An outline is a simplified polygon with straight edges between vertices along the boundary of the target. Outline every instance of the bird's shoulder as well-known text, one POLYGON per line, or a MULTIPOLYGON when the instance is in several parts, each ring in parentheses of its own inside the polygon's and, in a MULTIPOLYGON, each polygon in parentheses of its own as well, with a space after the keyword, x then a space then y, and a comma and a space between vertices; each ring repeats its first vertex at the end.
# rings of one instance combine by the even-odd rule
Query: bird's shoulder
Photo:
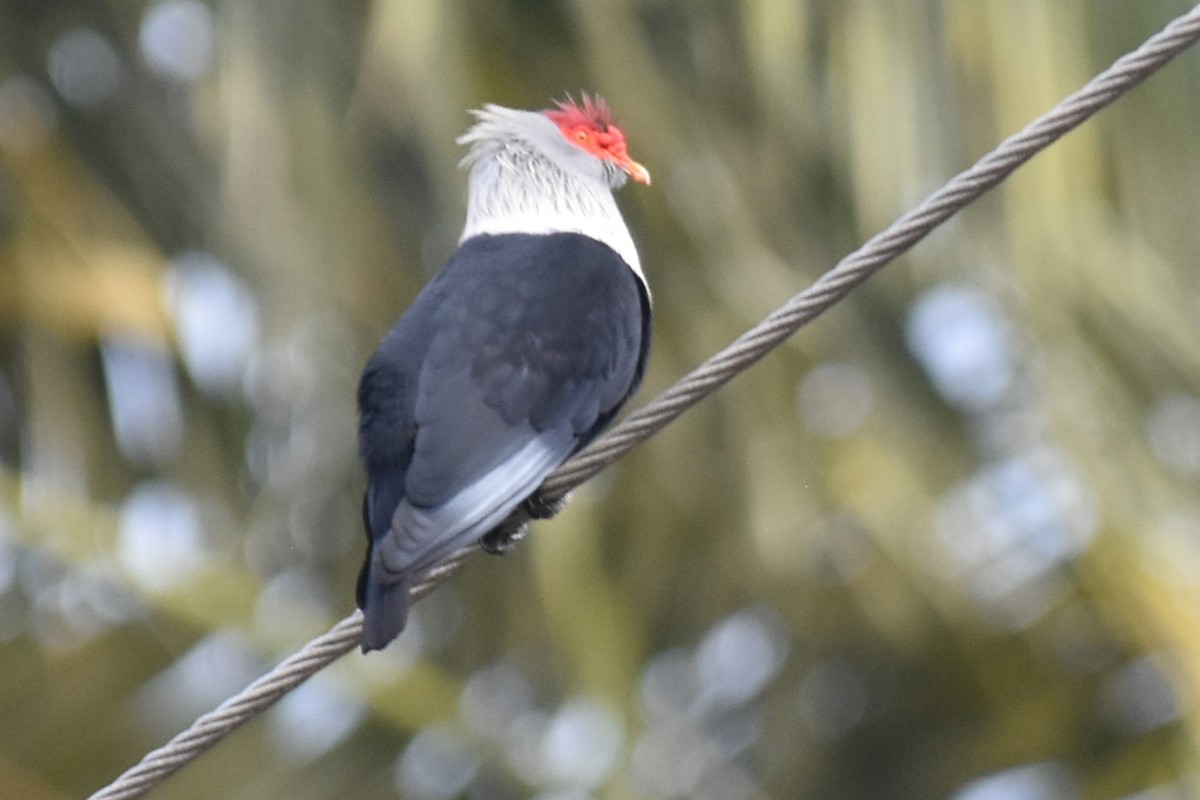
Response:
POLYGON ((608 245, 575 233, 533 236, 513 235, 479 236, 468 240, 447 269, 463 273, 438 311, 439 330, 424 368, 432 375, 440 371, 469 371, 473 385, 487 404, 510 422, 531 417, 537 429, 566 414, 583 426, 626 396, 638 370, 648 327, 640 280, 608 245))
POLYGON ((630 321, 641 323, 640 281, 616 252, 606 245, 581 234, 562 233, 537 235, 510 234, 477 236, 466 241, 444 271, 450 286, 438 315, 446 330, 439 333, 457 338, 480 364, 515 361, 544 368, 557 377, 570 377, 571 370, 602 368, 609 352, 631 331, 630 321))

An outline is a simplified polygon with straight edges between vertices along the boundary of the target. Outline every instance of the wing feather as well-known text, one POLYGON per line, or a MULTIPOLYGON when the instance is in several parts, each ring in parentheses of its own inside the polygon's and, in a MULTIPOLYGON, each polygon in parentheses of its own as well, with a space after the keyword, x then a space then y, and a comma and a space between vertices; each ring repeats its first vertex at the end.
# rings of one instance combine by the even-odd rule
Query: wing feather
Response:
POLYGON ((649 300, 637 277, 610 247, 578 234, 531 235, 481 235, 467 240, 435 280, 425 289, 373 358, 360 389, 362 452, 368 475, 367 514, 372 544, 360 583, 360 601, 367 615, 371 647, 383 646, 403 627, 408 582, 453 550, 485 535, 529 495, 555 467, 590 440, 613 417, 640 381, 648 348, 649 300))
POLYGON ((434 508, 417 508, 406 500, 401 502, 393 515, 391 533, 379 546, 381 563, 387 573, 421 572, 458 548, 482 537, 505 519, 569 453, 574 444, 573 437, 559 432, 539 434, 509 458, 454 495, 450 501, 434 508))

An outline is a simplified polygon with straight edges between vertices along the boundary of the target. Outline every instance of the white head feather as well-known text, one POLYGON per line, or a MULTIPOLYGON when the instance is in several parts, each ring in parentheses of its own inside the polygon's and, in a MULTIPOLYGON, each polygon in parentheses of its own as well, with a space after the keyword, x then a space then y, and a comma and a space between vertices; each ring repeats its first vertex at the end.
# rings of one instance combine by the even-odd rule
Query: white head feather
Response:
POLYGON ((517 110, 489 104, 473 113, 479 121, 456 141, 471 148, 460 164, 470 169, 466 223, 460 241, 482 234, 575 232, 596 239, 616 251, 645 285, 645 280, 633 241, 611 193, 625 183, 628 177, 614 162, 598 158, 569 142, 553 121, 542 112, 517 110))

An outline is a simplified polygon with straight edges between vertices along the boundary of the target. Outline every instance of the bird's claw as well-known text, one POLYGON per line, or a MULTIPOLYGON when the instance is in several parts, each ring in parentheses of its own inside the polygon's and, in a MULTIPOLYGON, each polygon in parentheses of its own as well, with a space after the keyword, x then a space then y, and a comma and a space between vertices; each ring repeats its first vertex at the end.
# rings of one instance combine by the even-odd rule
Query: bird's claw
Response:
POLYGON ((549 519, 563 510, 569 501, 569 493, 557 498, 549 499, 533 496, 526 499, 519 509, 480 539, 480 547, 492 555, 504 555, 513 549, 517 543, 528 534, 529 519, 549 519))
POLYGON ((570 500, 570 492, 555 498, 544 498, 535 494, 526 499, 522 505, 527 514, 532 518, 541 520, 553 518, 564 509, 570 500))
POLYGON ((520 515, 514 515, 500 524, 482 537, 480 544, 481 548, 486 552, 493 555, 504 555, 511 551, 528 533, 528 520, 520 515))

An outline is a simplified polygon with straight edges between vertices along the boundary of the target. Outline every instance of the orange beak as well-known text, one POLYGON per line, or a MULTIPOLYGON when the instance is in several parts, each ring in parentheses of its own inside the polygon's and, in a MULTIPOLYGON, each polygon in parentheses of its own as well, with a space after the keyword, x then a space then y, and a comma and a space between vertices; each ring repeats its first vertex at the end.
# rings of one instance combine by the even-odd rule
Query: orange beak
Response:
POLYGON ((647 168, 627 157, 617 162, 619 167, 629 175, 632 180, 648 185, 651 183, 651 177, 647 168))

